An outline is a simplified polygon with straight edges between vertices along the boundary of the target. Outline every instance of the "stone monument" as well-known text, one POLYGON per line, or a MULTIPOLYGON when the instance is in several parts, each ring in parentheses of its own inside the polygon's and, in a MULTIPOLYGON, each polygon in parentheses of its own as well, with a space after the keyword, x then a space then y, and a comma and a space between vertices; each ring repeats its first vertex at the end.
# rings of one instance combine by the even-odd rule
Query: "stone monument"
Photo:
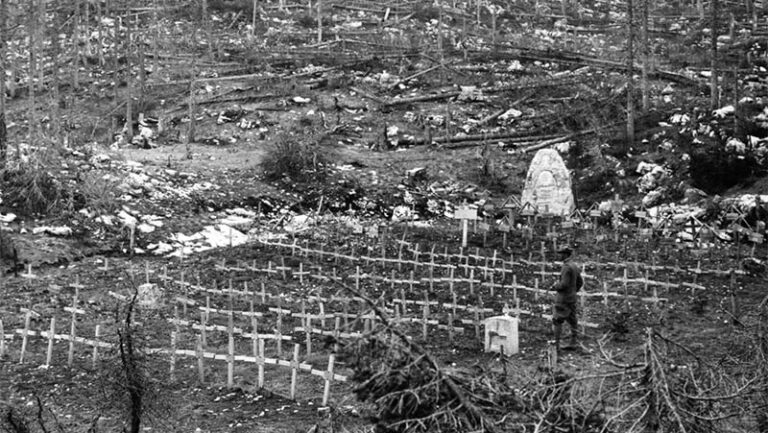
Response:
POLYGON ((555 215, 569 215, 575 209, 575 205, 571 185, 570 174, 558 152, 553 149, 541 149, 535 155, 530 165, 521 199, 521 204, 530 203, 539 214, 555 215))

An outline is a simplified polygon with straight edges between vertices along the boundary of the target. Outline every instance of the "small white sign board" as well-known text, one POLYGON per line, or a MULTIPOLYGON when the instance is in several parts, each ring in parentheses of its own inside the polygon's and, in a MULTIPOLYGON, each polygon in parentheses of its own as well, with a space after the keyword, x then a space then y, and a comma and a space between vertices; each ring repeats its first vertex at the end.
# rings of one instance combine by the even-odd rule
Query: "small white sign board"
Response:
POLYGON ((468 221, 477 219, 477 208, 473 208, 468 206, 463 206, 456 209, 454 213, 454 218, 462 220, 462 247, 465 248, 467 247, 468 235, 468 221))
POLYGON ((454 214, 454 219, 468 220, 472 220, 477 219, 477 209, 472 207, 466 206, 461 207, 457 208, 454 214))
POLYGON ((505 355, 513 355, 519 353, 519 335, 518 331, 519 325, 519 319, 514 317, 506 316, 496 316, 484 320, 485 330, 485 335, 484 344, 485 352, 493 352, 502 353, 505 355))

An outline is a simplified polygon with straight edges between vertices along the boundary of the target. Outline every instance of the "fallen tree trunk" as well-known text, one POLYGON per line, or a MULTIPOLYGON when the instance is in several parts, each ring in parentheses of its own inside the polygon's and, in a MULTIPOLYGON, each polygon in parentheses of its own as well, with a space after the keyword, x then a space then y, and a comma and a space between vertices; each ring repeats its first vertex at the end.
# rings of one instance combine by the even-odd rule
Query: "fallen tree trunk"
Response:
POLYGON ((461 91, 452 91, 434 95, 424 95, 415 97, 407 98, 400 98, 392 99, 388 101, 383 104, 384 106, 389 107, 420 102, 436 101, 437 100, 447 99, 461 95, 461 91))
MULTIPOLYGON (((628 67, 626 63, 618 62, 585 56, 577 53, 563 51, 549 50, 541 50, 524 47, 503 45, 496 48, 506 48, 513 51, 498 51, 493 54, 500 56, 507 56, 510 58, 537 61, 568 63, 585 66, 594 66, 607 69, 627 71, 628 67)), ((649 76, 665 80, 692 87, 703 87, 704 85, 698 81, 678 73, 660 70, 655 70, 649 76)), ((489 54, 485 51, 476 51, 472 54, 487 56, 489 54)), ((635 65, 634 68, 640 68, 640 66, 635 65)))

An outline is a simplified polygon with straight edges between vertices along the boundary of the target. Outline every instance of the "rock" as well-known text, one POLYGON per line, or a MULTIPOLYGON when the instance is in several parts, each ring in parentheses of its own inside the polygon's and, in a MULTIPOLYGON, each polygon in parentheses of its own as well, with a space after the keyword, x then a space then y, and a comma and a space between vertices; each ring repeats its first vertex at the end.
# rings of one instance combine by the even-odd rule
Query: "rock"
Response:
POLYGON ((642 193, 650 191, 658 187, 663 180, 669 175, 668 170, 658 165, 650 163, 641 162, 638 166, 637 171, 639 173, 645 173, 638 181, 638 191, 642 193))
POLYGON ((393 208, 393 211, 391 220, 394 222, 411 221, 409 220, 415 219, 413 212, 410 207, 402 205, 393 208))
POLYGON ((146 223, 142 223, 137 226, 137 230, 142 233, 151 233, 155 231, 156 227, 153 225, 146 223))
POLYGON ((117 216, 119 220, 123 223, 123 225, 130 227, 134 227, 138 224, 138 219, 124 210, 121 210, 118 214, 117 216))
POLYGON ((285 224, 283 228, 286 232, 291 233, 297 233, 309 229, 315 220, 308 215, 297 215, 292 218, 285 224))
POLYGON ((713 110, 713 115, 720 118, 723 118, 730 114, 732 114, 736 111, 733 105, 728 105, 719 109, 713 110))
POLYGON ((661 200, 666 192, 666 188, 658 188, 646 194, 642 199, 642 203, 646 208, 650 207, 655 206, 661 202, 661 200))
POLYGON ((165 242, 160 242, 156 244, 151 244, 147 246, 147 249, 152 252, 152 254, 160 256, 160 255, 164 255, 170 253, 175 249, 172 245, 165 242))
POLYGON ((697 188, 690 187, 685 190, 684 194, 684 198, 685 202, 691 204, 696 203, 701 200, 706 198, 707 194, 703 191, 697 188))
POLYGON ((684 126, 688 124, 690 121, 690 116, 686 114, 680 113, 676 113, 671 116, 669 120, 671 124, 684 126))
POLYGON ((742 154, 746 152, 746 144, 740 140, 736 138, 732 138, 727 141, 725 148, 728 151, 737 153, 742 154))
POLYGON ((219 222, 226 225, 239 228, 246 230, 252 226, 255 221, 253 217, 248 217, 237 215, 229 215, 225 217, 220 219, 219 222))

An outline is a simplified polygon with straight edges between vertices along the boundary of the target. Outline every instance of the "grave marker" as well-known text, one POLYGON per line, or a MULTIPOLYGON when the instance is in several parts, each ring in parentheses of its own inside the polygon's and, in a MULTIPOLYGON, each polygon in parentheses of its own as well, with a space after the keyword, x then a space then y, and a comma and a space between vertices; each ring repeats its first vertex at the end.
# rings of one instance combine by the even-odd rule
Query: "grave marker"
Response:
POLYGON ((526 178, 525 186, 521 198, 522 203, 531 203, 539 213, 543 212, 554 215, 566 215, 572 212, 575 207, 571 184, 570 174, 558 152, 553 149, 541 149, 536 154, 531 162, 526 178))
POLYGON ((464 205, 455 210, 454 218, 462 221, 462 248, 466 248, 468 240, 468 224, 469 220, 477 220, 477 210, 476 208, 464 205))
POLYGON ((519 353, 519 336, 518 331, 519 323, 519 319, 508 316, 496 316, 484 320, 485 330, 484 347, 486 352, 496 352, 509 355, 513 355, 519 353))

